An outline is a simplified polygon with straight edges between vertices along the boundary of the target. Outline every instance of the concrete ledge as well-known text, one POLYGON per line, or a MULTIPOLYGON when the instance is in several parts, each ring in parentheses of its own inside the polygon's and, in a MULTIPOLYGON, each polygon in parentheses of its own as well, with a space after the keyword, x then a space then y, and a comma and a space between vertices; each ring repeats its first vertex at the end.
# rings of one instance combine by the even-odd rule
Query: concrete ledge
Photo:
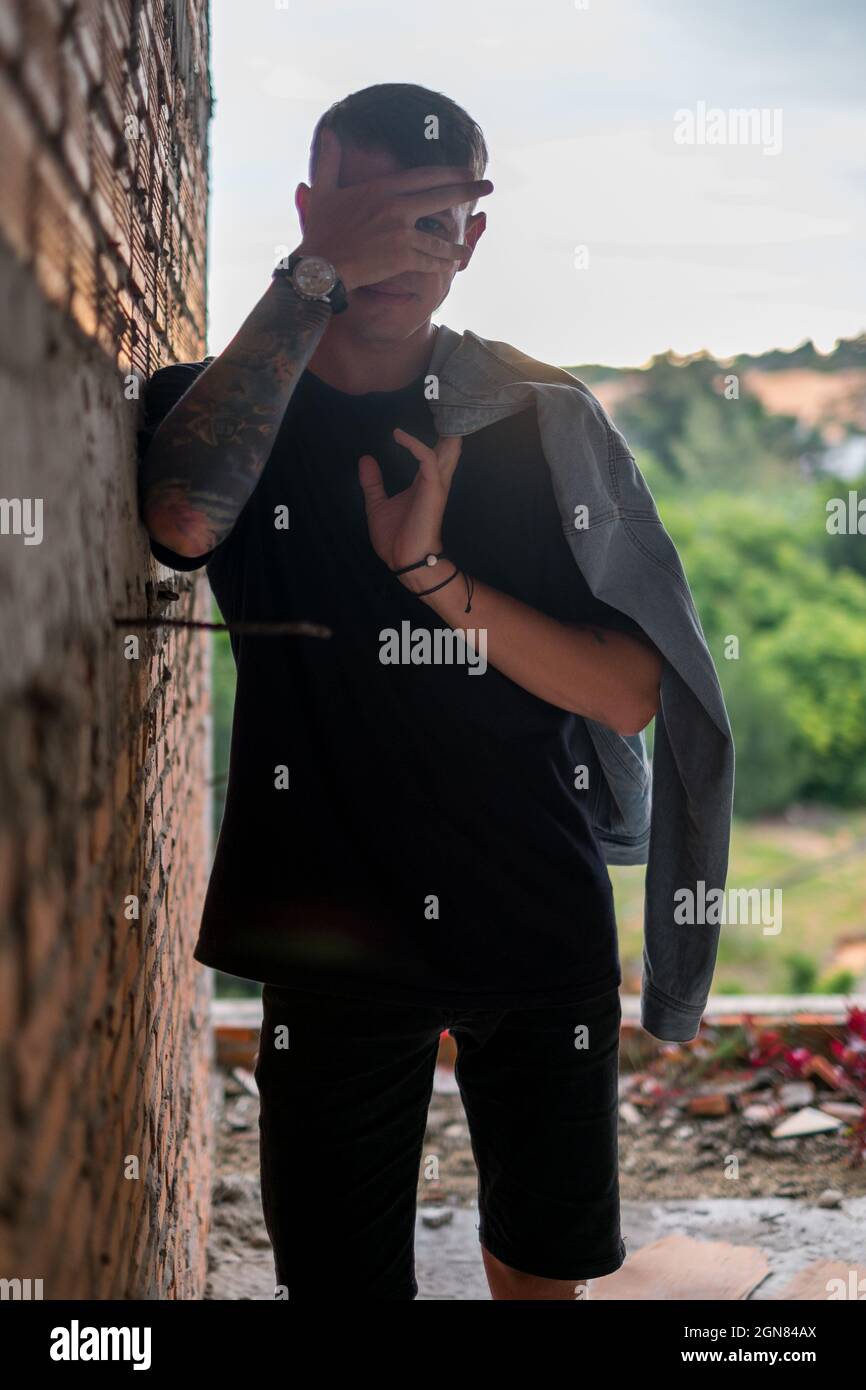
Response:
MULTIPOLYGON (((762 1024, 771 1017, 789 1022, 792 1017, 802 1015, 832 1022, 844 1021, 850 1004, 866 1008, 866 993, 848 995, 823 995, 815 994, 793 995, 710 995, 704 1014, 705 1021, 715 1024, 731 1018, 740 1019, 746 1014, 761 1018, 762 1024)), ((639 1019, 639 1000, 637 995, 623 994, 622 999, 623 1019, 639 1019)))
MULTIPOLYGON (((746 1014, 761 1028, 796 1027, 799 1043, 823 1050, 830 1038, 841 1036, 850 1006, 866 1008, 866 994, 840 995, 816 995, 711 995, 704 1014, 704 1022, 723 1031, 742 1026, 746 1014)), ((217 1061, 222 1066, 253 1068, 262 1018, 262 1006, 260 996, 247 999, 214 999, 211 1008, 211 1020, 215 1035, 217 1061)), ((635 1063, 635 1053, 652 1053, 661 1045, 640 1027, 640 1001, 638 995, 622 994, 622 1035, 629 1043, 628 1062, 635 1063)), ((439 1063, 451 1067, 456 1050, 453 1040, 446 1032, 440 1042, 439 1063)))

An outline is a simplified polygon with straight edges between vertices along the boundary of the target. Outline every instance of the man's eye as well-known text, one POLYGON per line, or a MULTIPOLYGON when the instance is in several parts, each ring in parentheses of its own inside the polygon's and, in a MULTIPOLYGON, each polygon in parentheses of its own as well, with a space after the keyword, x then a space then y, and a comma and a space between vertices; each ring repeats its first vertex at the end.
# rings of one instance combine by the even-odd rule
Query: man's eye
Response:
POLYGON ((426 216, 418 219, 415 226, 419 229, 424 230, 421 224, 426 223, 432 224, 433 228, 437 229, 439 233, 445 233, 446 230, 444 224, 438 219, 432 216, 426 216))

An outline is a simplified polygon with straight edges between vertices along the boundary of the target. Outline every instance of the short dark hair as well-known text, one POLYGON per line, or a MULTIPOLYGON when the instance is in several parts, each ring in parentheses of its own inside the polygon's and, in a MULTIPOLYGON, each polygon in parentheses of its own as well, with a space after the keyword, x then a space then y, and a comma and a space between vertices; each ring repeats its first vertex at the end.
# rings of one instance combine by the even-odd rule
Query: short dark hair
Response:
MULTIPOLYGON (((325 128, 332 129, 340 139, 365 149, 382 148, 390 151, 404 169, 428 164, 465 165, 473 169, 478 180, 484 175, 489 156, 482 130, 466 111, 445 95, 415 84, 381 83, 360 90, 332 104, 317 122, 310 145, 309 176, 311 183, 315 175, 320 133, 325 128), (438 139, 425 138, 425 122, 432 115, 438 117, 438 139)), ((474 200, 470 205, 470 213, 475 207, 474 200)))

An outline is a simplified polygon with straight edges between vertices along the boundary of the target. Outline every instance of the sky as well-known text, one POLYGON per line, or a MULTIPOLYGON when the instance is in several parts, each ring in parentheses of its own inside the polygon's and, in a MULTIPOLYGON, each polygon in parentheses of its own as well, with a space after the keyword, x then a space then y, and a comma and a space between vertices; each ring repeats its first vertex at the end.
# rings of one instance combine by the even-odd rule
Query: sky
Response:
POLYGON ((728 0, 723 6, 692 0, 372 0, 211 0, 212 121, 208 352, 222 351, 266 287, 279 247, 293 249, 301 238, 293 191, 306 179, 310 137, 317 118, 333 101, 376 82, 411 81, 444 93, 464 107, 484 130, 495 192, 481 200, 488 222, 469 267, 458 276, 433 321, 513 345, 539 359, 558 364, 640 365, 655 353, 710 351, 719 356, 792 347, 811 337, 822 351, 866 329, 866 5, 863 0, 728 0), (731 111, 755 108, 765 123, 745 142, 731 111))

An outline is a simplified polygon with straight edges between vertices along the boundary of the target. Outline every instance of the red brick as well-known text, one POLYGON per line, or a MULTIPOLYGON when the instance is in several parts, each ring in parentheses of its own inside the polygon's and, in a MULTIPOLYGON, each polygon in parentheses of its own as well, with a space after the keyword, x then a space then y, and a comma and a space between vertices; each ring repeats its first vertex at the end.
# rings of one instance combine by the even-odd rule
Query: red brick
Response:
POLYGON ((34 252, 33 242, 34 184, 33 163, 37 142, 37 136, 30 123, 24 106, 5 74, 0 69, 0 146, 3 162, 3 175, 0 181, 0 225, 13 249, 23 261, 30 261, 34 252))
POLYGON ((56 1055, 58 1018, 56 1004, 48 991, 38 994, 25 1016, 19 1031, 15 1053, 15 1060, 21 1105, 28 1114, 44 1103, 44 1088, 51 1072, 51 1064, 56 1055))
MULTIPOLYGON (((88 563, 32 617, 44 626, 44 650, 53 651, 57 631, 69 632, 62 654, 62 697, 76 713, 65 735, 11 691, 2 736, 28 776, 18 813, 22 839, 0 841, 0 905, 17 929, 0 936, 0 1008, 21 1115, 1 1118, 0 1185, 14 1172, 25 1188, 9 1238, 51 1272, 53 1297, 199 1297, 203 1290, 210 1159, 207 1034, 192 1037, 185 1023, 191 1010, 200 1015, 205 975, 191 958, 207 873, 203 833, 206 791, 201 749, 207 693, 201 670, 203 643, 166 632, 142 635, 142 661, 122 662, 121 637, 105 642, 114 614, 144 609, 141 532, 127 493, 129 420, 118 422, 118 367, 141 373, 204 351, 205 147, 193 124, 200 96, 174 81, 161 0, 144 0, 140 24, 143 133, 130 150, 122 122, 134 109, 125 73, 132 8, 129 0, 34 0, 0 10, 0 52, 20 52, 22 65, 0 73, 0 140, 5 166, 0 188, 0 233, 20 261, 31 265, 42 297, 65 313, 77 332, 64 336, 77 407, 67 411, 70 451, 68 526, 88 563), (46 745, 64 754, 68 775, 43 799, 40 759, 46 745), (146 1178, 134 1185, 121 1178, 123 1155, 141 1152, 146 1178), (77 490, 80 474, 106 502, 96 518, 77 490), (137 924, 123 918, 123 897, 138 894, 144 914, 137 924), (90 337, 105 356, 104 371, 80 348, 90 337), (93 556, 93 536, 109 535, 105 557, 93 556), (159 1144, 160 1176, 147 1169, 159 1144), (183 1095, 192 1095, 191 1113, 179 1113, 183 1095), (60 45, 62 16, 73 16, 60 45), (169 268, 156 241, 174 254, 169 268), (90 111, 91 87, 103 85, 90 111), (180 187, 175 147, 185 172, 180 187), (190 1230, 191 1263, 182 1236, 190 1230)), ((202 0, 191 0, 193 51, 204 54, 207 16, 202 0)), ((31 414, 37 435, 56 406, 40 395, 31 414)), ((59 679, 49 658, 33 679, 50 689, 59 679)), ((202 583, 183 611, 208 612, 202 583)))
MULTIPOLYGON (((122 135, 109 125, 101 109, 97 108, 92 112, 91 125, 91 209, 110 243, 117 243, 121 234, 115 213, 115 149, 122 135)), ((121 248, 112 245, 115 260, 122 260, 121 248)))
POLYGON ((7 1046, 17 1044, 19 1029, 19 1011, 23 989, 23 970, 19 944, 7 925, 8 919, 2 918, 3 924, 0 928, 0 1044, 7 1046))
POLYGON ((128 17, 124 25, 119 22, 115 14, 116 7, 110 3, 103 3, 104 34, 102 99, 115 132, 120 135, 123 131, 124 119, 129 109, 126 93, 126 69, 125 58, 128 39, 128 17))
POLYGON ((90 81, 94 84, 101 83, 103 76, 103 67, 102 56, 103 48, 102 39, 104 0, 77 0, 75 7, 75 18, 72 32, 75 43, 80 54, 90 81))
POLYGON ((60 129, 62 117, 59 38, 62 8, 58 0, 28 0, 23 8, 25 32, 23 49, 22 79, 48 130, 53 133, 60 129))
POLYGON ((41 288, 48 299, 61 306, 65 306, 69 294, 68 271, 68 222, 67 209, 70 192, 69 182, 56 158, 45 149, 37 155, 35 166, 36 200, 36 240, 35 244, 36 272, 41 288))
POLYGON ((62 884, 56 875, 48 879, 32 879, 25 911, 26 947, 26 969, 28 978, 35 979, 56 948, 61 936, 61 928, 64 911, 64 894, 62 884))
MULTIPOLYGON (((32 1136, 29 1141, 27 1163, 17 1177, 22 1189, 27 1194, 40 1194, 58 1154, 62 1154, 68 1126, 69 1112, 72 1100, 67 1077, 57 1068, 39 1095, 38 1109, 35 1113, 32 1136)), ((29 1111, 33 1107, 33 1096, 24 1097, 29 1111)))
POLYGON ((64 158, 80 190, 85 194, 89 190, 91 177, 89 153, 88 75, 79 53, 71 43, 67 42, 61 50, 64 116, 61 138, 64 158))
POLYGON ((8 62, 17 61, 20 55, 23 39, 23 31, 18 5, 4 4, 0 6, 0 55, 8 62))
POLYGON ((70 313, 86 336, 95 336, 97 329, 98 299, 98 284, 95 240, 91 224, 75 202, 71 202, 68 208, 69 220, 68 224, 71 284, 70 313))

